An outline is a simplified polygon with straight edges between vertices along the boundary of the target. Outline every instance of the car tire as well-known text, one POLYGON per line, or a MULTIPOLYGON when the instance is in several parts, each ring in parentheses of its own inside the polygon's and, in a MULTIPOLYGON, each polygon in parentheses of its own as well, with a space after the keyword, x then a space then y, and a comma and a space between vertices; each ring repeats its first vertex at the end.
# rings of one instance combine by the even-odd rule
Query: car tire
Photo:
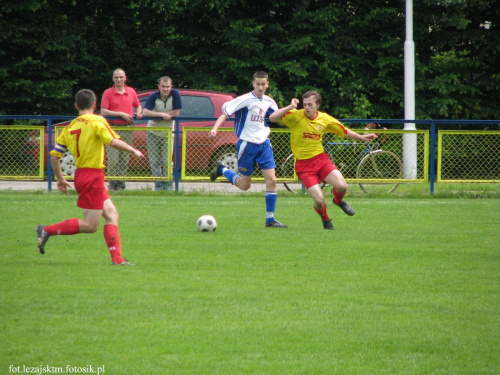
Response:
POLYGON ((238 167, 238 161, 235 146, 224 146, 217 150, 212 158, 212 166, 215 166, 216 162, 219 161, 223 163, 227 168, 237 173, 238 167))

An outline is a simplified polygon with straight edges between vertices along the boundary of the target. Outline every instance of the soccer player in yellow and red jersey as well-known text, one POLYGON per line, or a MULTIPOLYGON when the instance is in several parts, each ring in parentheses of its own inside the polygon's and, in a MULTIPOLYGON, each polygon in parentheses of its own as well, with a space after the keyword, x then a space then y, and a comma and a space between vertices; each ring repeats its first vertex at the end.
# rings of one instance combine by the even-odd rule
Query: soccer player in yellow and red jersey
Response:
POLYGON ((332 162, 322 146, 322 135, 327 132, 351 139, 367 142, 377 138, 376 134, 357 134, 341 124, 338 120, 324 112, 318 111, 322 101, 321 95, 315 91, 308 91, 302 97, 303 109, 297 110, 299 102, 296 98, 292 99, 291 104, 276 111, 269 116, 270 121, 277 122, 285 125, 291 129, 291 146, 295 159, 295 170, 298 177, 307 189, 314 202, 314 209, 321 217, 324 229, 334 229, 327 212, 327 208, 320 183, 324 181, 332 186, 333 203, 340 207, 347 215, 354 216, 354 211, 350 205, 343 200, 347 190, 347 184, 342 174, 332 162))
POLYGON ((105 188, 104 181, 104 144, 132 154, 137 157, 145 157, 141 152, 121 140, 119 135, 114 132, 104 117, 93 114, 96 107, 96 95, 90 90, 82 89, 75 95, 75 106, 79 112, 79 116, 66 127, 58 138, 55 148, 50 152, 51 158, 51 164, 57 179, 57 188, 69 195, 68 190, 71 186, 64 178, 59 161, 60 157, 68 150, 75 158, 76 171, 74 181, 75 188, 78 193, 77 206, 83 209, 83 219, 73 218, 48 226, 38 225, 36 229, 38 237, 38 249, 41 254, 45 254, 44 247, 50 236, 59 235, 73 235, 79 233, 93 233, 97 231, 102 217, 104 217, 104 237, 111 256, 113 265, 132 265, 121 256, 120 236, 118 229, 118 213, 105 188))

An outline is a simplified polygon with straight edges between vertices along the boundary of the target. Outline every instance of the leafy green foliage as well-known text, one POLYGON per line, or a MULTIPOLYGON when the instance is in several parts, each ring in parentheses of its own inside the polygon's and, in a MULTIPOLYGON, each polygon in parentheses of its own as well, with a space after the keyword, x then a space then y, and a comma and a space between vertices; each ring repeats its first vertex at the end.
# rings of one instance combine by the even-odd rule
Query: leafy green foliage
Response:
MULTIPOLYGON (((292 2, 281 0, 258 1, 235 0, 131 0, 127 2, 94 0, 83 3, 71 1, 21 1, 7 0, 2 3, 0 43, 0 78, 3 89, 0 93, 0 114, 74 114, 72 98, 77 89, 90 87, 99 95, 112 84, 111 75, 114 68, 121 67, 129 74, 128 84, 141 90, 155 87, 156 78, 165 74, 172 77, 176 86, 232 92, 241 94, 250 90, 252 73, 257 70, 267 70, 271 79, 270 94, 282 105, 312 89, 320 91, 324 97, 323 109, 340 118, 402 118, 404 103, 403 45, 405 40, 405 9, 403 0, 374 0, 359 2, 347 2, 339 0, 307 0, 292 2)), ((494 119, 500 117, 500 76, 497 68, 500 64, 499 0, 424 0, 414 2, 414 36, 416 51, 416 118, 471 118, 494 119)))
POLYGON ((477 118, 494 119, 499 117, 500 79, 496 72, 500 63, 499 31, 500 3, 496 0, 487 1, 477 0, 465 1, 457 0, 439 1, 428 0, 415 3, 415 40, 419 64, 417 71, 417 93, 418 113, 421 118, 477 118))

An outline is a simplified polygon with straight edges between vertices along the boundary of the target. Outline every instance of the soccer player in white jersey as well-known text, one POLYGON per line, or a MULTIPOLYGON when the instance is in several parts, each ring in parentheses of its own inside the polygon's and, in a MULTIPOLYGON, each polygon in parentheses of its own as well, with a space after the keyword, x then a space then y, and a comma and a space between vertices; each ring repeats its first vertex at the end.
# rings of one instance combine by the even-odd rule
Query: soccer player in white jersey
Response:
POLYGON ((265 195, 266 209, 266 227, 287 228, 288 226, 281 223, 274 218, 276 203, 277 199, 275 166, 273 151, 269 138, 270 130, 264 119, 278 109, 277 105, 274 100, 264 93, 269 86, 268 73, 260 71, 253 74, 253 91, 238 97, 224 104, 222 108, 223 113, 217 120, 210 132, 209 136, 216 138, 218 129, 230 116, 235 115, 234 131, 239 139, 236 145, 236 149, 238 157, 238 170, 239 174, 229 169, 222 163, 218 161, 210 176, 211 181, 215 181, 217 177, 224 176, 228 181, 242 190, 248 190, 251 186, 251 177, 256 165, 259 166, 265 179, 266 189, 265 195))

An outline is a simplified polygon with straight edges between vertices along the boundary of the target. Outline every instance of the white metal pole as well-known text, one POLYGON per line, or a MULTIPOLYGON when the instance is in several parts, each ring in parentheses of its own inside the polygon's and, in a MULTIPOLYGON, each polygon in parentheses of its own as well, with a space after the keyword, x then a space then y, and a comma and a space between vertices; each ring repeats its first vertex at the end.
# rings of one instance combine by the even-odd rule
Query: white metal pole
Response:
MULTIPOLYGON (((405 120, 415 120, 415 114, 415 51, 413 37, 413 0, 406 0, 406 37, 404 45, 404 81, 405 109, 405 120)), ((417 176, 417 139, 416 134, 403 134, 403 169, 404 177, 408 179, 415 179, 417 176)), ((405 123, 404 130, 415 130, 416 128, 414 123, 405 123)))

